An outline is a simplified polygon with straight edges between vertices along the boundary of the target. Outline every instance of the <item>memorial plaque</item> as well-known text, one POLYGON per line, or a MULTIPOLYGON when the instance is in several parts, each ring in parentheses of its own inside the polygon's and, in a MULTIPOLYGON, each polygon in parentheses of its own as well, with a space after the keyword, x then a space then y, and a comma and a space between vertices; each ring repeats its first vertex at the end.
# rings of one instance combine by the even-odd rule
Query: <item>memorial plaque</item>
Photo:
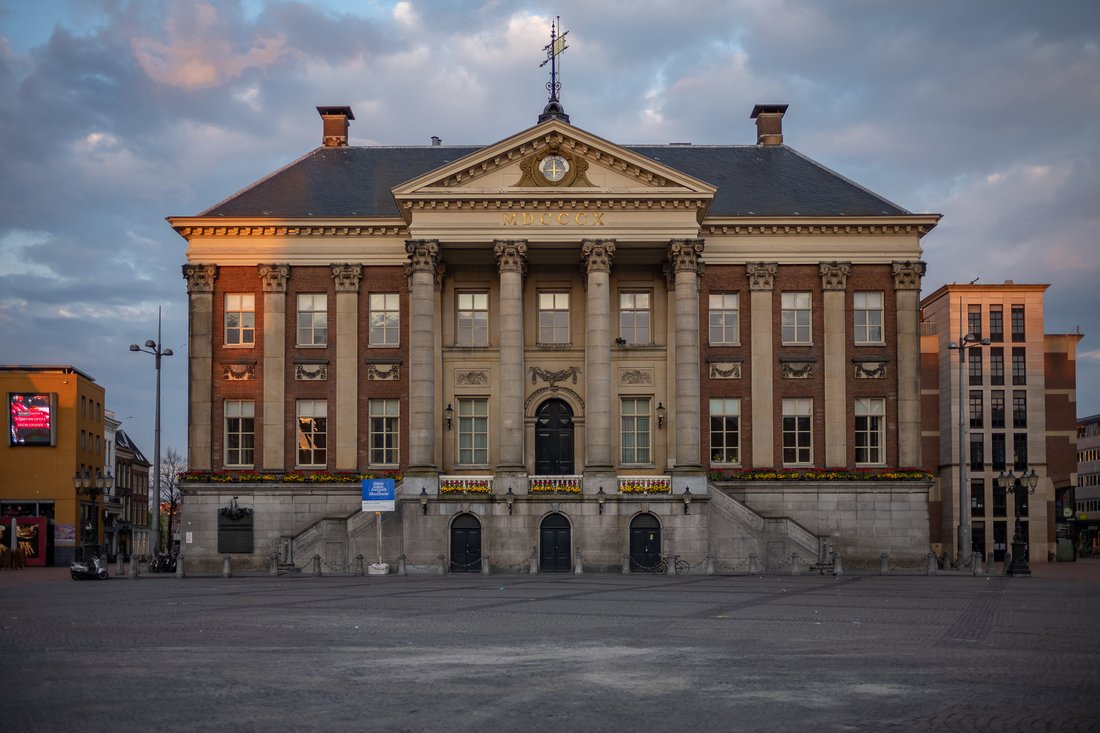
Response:
POLYGON ((254 545, 253 536, 254 519, 253 510, 249 508, 241 508, 234 505, 230 507, 219 509, 218 514, 218 553, 252 553, 254 545))

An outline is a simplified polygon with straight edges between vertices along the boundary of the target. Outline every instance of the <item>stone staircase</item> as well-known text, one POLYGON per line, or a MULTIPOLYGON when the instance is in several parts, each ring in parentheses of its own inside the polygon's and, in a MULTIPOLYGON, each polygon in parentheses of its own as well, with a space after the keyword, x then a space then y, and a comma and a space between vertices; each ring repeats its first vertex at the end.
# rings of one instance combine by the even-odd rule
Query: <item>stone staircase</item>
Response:
MULTIPOLYGON (((791 572, 795 554, 804 567, 815 569, 825 557, 825 542, 796 521, 788 517, 764 517, 714 484, 709 484, 712 540, 717 572, 742 572, 751 570, 751 557, 757 558, 759 569, 770 572, 791 572)), ((831 552, 828 556, 831 563, 831 552)))

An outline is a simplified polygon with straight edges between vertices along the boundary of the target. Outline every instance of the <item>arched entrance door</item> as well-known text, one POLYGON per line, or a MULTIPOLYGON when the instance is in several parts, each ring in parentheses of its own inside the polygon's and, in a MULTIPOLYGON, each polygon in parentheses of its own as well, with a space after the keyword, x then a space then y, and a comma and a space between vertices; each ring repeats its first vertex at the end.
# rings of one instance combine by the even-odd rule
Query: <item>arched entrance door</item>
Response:
POLYGON ((574 427, 573 412, 567 403, 560 399, 550 399, 543 403, 536 412, 535 425, 535 474, 540 475, 572 475, 574 470, 574 427))
POLYGON ((464 572, 481 573, 481 526, 479 520, 474 515, 466 513, 456 517, 451 526, 451 540, 450 571, 454 573, 464 572))
POLYGON ((661 531, 659 522, 653 514, 638 514, 630 523, 630 567, 632 571, 650 570, 660 562, 661 538, 661 531))
POLYGON ((571 529, 568 521, 563 515, 554 513, 544 518, 540 526, 540 572, 569 572, 571 557, 571 529))

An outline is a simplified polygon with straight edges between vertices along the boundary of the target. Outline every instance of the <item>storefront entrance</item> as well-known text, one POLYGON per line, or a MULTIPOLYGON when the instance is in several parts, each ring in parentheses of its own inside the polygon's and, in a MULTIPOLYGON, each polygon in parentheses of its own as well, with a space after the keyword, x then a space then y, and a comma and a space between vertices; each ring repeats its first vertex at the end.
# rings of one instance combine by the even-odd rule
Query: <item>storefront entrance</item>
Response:
POLYGON ((456 517, 451 526, 451 538, 450 573, 460 573, 464 572, 481 573, 481 525, 476 516, 467 513, 456 517))
POLYGON ((574 423, 572 410, 564 400, 552 399, 545 402, 538 408, 535 421, 535 470, 537 475, 572 475, 574 470, 574 423))
POLYGON ((569 572, 571 557, 571 529, 568 521, 562 514, 552 514, 544 518, 540 526, 540 572, 548 573, 553 572, 569 572))
POLYGON ((630 571, 645 571, 656 567, 660 560, 661 542, 661 531, 659 522, 653 514, 640 514, 632 520, 630 527, 630 571))

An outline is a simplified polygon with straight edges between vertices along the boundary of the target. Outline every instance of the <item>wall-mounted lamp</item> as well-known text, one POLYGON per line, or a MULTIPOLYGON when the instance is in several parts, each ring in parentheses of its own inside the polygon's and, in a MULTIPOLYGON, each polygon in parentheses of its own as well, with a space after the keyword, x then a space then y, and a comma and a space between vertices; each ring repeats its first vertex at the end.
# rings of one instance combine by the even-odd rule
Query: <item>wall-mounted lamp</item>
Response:
POLYGON ((663 428, 663 426, 666 414, 666 408, 664 407, 662 402, 659 402, 656 409, 657 421, 658 429, 663 428))
POLYGON ((510 486, 507 491, 506 496, 505 495, 509 515, 512 515, 513 511, 513 505, 515 496, 512 487, 510 486))
POLYGON ((605 498, 605 494, 604 490, 602 486, 600 486, 596 494, 597 501, 598 505, 598 512, 601 516, 603 513, 605 498))
POLYGON ((449 402, 444 411, 445 423, 448 430, 452 430, 454 410, 452 406, 449 402))
POLYGON ((419 497, 420 502, 423 514, 426 515, 428 508, 428 495, 425 488, 422 487, 419 497))
POLYGON ((689 509, 692 499, 692 495, 689 487, 685 487, 685 490, 682 497, 683 503, 683 512, 685 515, 689 514, 689 509))

